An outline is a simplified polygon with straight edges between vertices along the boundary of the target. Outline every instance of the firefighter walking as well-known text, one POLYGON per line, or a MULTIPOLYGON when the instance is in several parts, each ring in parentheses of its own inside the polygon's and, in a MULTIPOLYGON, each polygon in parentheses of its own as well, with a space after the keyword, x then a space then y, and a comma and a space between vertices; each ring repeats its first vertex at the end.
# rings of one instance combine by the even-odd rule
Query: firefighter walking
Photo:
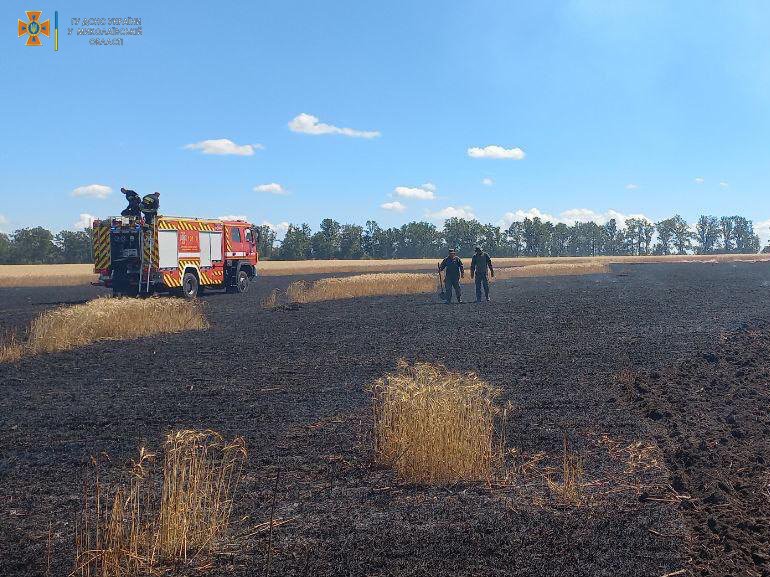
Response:
POLYGON ((447 256, 438 266, 439 271, 445 271, 445 285, 446 303, 449 304, 452 300, 452 290, 454 289, 458 303, 462 303, 461 295, 460 278, 464 276, 464 268, 461 259, 457 256, 455 248, 450 248, 447 256))
POLYGON ((475 275, 476 302, 481 302, 481 293, 483 288, 486 301, 490 301, 489 292, 489 286, 488 273, 494 278, 494 271, 491 259, 488 254, 479 247, 475 247, 475 253, 471 261, 470 275, 473 280, 475 275))

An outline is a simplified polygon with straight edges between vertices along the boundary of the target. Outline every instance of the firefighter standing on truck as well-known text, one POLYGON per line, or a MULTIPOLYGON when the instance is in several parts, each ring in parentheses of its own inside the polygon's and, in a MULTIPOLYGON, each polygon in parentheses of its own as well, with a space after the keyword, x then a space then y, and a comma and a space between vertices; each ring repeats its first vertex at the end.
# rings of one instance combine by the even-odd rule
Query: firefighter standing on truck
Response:
POLYGON ((494 278, 494 272, 491 259, 487 253, 477 246, 475 249, 475 253, 471 261, 470 275, 473 280, 475 275, 476 302, 481 302, 481 290, 483 285, 486 302, 490 301, 489 294, 489 282, 487 276, 488 272, 494 278))
POLYGON ((141 206, 141 210, 145 217, 146 224, 151 225, 157 213, 159 206, 159 192, 145 195, 142 199, 141 206))
POLYGON ((464 276, 464 268, 461 259, 458 257, 454 248, 450 248, 448 256, 438 265, 439 271, 445 271, 445 283, 446 303, 450 304, 452 300, 452 289, 454 288, 458 303, 462 303, 461 296, 460 278, 464 276))
POLYGON ((128 204, 127 208, 121 212, 121 216, 134 217, 139 218, 141 215, 141 200, 139 196, 135 191, 123 188, 120 188, 121 191, 126 197, 128 204))

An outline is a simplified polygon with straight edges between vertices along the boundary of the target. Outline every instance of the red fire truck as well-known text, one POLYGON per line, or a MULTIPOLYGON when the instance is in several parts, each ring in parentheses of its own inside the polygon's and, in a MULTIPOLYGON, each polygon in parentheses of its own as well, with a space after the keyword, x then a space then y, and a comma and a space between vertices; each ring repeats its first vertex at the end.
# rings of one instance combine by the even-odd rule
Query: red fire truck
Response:
POLYGON ((149 225, 143 217, 118 216, 95 221, 93 227, 94 271, 100 275, 98 285, 112 288, 113 294, 137 296, 163 292, 173 292, 192 299, 204 289, 225 289, 229 292, 245 293, 250 282, 257 277, 259 229, 246 221, 157 216, 149 225))

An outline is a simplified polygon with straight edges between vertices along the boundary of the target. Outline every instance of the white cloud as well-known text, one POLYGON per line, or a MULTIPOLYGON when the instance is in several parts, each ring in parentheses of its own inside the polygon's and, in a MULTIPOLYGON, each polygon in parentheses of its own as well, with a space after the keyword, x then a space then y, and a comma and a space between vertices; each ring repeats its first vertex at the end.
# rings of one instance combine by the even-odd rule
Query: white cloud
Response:
POLYGON ((403 212, 407 207, 399 201, 394 201, 392 202, 387 202, 380 205, 381 208, 385 210, 397 212, 403 212))
POLYGON ((524 158, 526 153, 520 148, 516 147, 508 149, 498 145, 489 145, 482 148, 480 147, 472 147, 467 149, 468 156, 475 158, 511 159, 520 160, 524 158))
POLYGON ((288 125, 291 131, 301 133, 314 135, 331 134, 339 134, 350 137, 368 138, 367 139, 379 137, 381 134, 377 131, 364 131, 348 128, 342 128, 332 125, 319 122, 318 118, 312 115, 305 113, 301 113, 290 121, 288 125))
POLYGON ((628 190, 635 190, 639 188, 639 185, 633 183, 629 183, 624 187, 628 190))
POLYGON ((8 224, 9 221, 8 220, 4 215, 0 214, 0 231, 2 231, 4 230, 4 226, 8 224))
POLYGON ((89 197, 99 199, 105 199, 112 191, 111 187, 99 184, 90 184, 92 185, 81 186, 74 189, 71 194, 76 197, 89 197))
POLYGON ((729 187, 729 183, 725 181, 720 181, 719 184, 719 186, 723 188, 727 188, 729 187))
POLYGON ((234 221, 238 220, 247 221, 249 220, 247 216, 245 215, 221 215, 223 216, 218 216, 217 219, 227 221, 234 221))
POLYGON ((79 230, 91 227, 96 217, 87 213, 82 213, 79 215, 79 219, 75 224, 74 222, 73 228, 79 230))
POLYGON ((280 239, 284 237, 289 227, 289 223, 285 221, 275 224, 265 220, 260 224, 263 226, 267 226, 273 230, 276 234, 276 239, 280 239))
POLYGON ((228 139, 211 139, 185 145, 184 148, 191 150, 201 150, 203 154, 214 155, 225 155, 248 156, 252 156, 255 150, 265 148, 260 144, 251 144, 239 145, 228 139))
POLYGON ((418 187, 413 187, 397 186, 394 190, 394 195, 406 198, 413 198, 421 200, 433 200, 437 197, 435 196, 436 186, 432 183, 428 182, 418 187))
POLYGON ((278 195, 287 195, 288 191, 281 185, 277 183, 268 183, 264 184, 258 185, 253 188, 254 192, 261 192, 273 194, 278 195))
POLYGON ((486 177, 481 180, 482 184, 486 186, 492 186, 494 185, 494 181, 492 178, 486 177))
POLYGON ((455 217, 466 219, 475 219, 475 215, 472 211, 471 207, 466 205, 458 207, 449 206, 436 212, 428 212, 427 215, 434 220, 444 220, 455 217))
POLYGON ((770 241, 770 219, 755 223, 754 228, 755 233, 760 237, 761 247, 762 248, 766 247, 770 241))
POLYGON ((705 182, 704 178, 700 177, 697 177, 693 179, 696 184, 702 184, 705 182))
POLYGON ((587 222, 594 222, 600 225, 606 224, 610 219, 615 219, 619 227, 624 226, 627 219, 632 218, 638 218, 652 221, 644 215, 640 213, 634 214, 624 214, 611 209, 601 213, 585 208, 574 208, 563 211, 556 216, 543 212, 537 208, 532 208, 528 210, 519 209, 513 212, 509 212, 505 213, 499 223, 502 229, 509 227, 511 223, 518 221, 522 221, 526 218, 533 219, 537 217, 544 221, 552 222, 553 224, 562 223, 572 226, 576 222, 586 223, 587 222))

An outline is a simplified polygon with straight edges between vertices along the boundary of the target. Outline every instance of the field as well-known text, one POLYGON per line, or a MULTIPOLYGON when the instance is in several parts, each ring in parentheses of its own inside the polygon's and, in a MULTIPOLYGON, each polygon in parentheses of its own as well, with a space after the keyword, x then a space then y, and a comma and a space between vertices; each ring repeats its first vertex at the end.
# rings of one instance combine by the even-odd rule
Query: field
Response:
MULTIPOLYGON (((395 259, 391 260, 339 260, 317 261, 262 261, 259 266, 259 273, 263 276, 280 276, 304 274, 359 273, 399 271, 419 271, 434 270, 439 259, 395 259)), ((63 265, 0 265, 0 287, 29 286, 67 286, 86 285, 97 280, 91 264, 67 264, 63 265)), ((714 261, 723 262, 770 260, 770 256, 753 254, 731 254, 729 255, 708 255, 617 257, 501 258, 494 260, 494 265, 501 268, 531 265, 544 265, 554 263, 632 264, 633 263, 714 261)), ((465 259, 466 266, 470 267, 470 259, 465 259)))
MULTIPOLYGON (((206 294, 200 299, 209 329, 98 343, 0 365, 0 575, 67 575, 73 569, 74 527, 90 456, 109 455, 110 467, 124 467, 143 443, 156 446, 165 433, 178 428, 212 428, 228 438, 243 437, 249 453, 232 519, 233 541, 218 554, 172 571, 171 575, 265 575, 284 576, 459 576, 770 575, 770 263, 728 262, 712 257, 713 262, 612 264, 608 273, 502 279, 492 285, 492 303, 445 305, 433 294, 364 297, 262 307, 264 297, 298 280, 314 282, 330 272, 377 272, 384 263, 263 263, 263 275, 245 295, 206 294), (374 457, 371 385, 398 368, 401 361, 441 364, 451 371, 472 371, 500 393, 495 399, 502 412, 495 424, 504 452, 488 478, 447 484, 411 484, 374 457), (571 463, 572 489, 565 490, 566 465, 571 463), (273 531, 256 530, 274 519, 273 531)), ((17 287, 0 288, 0 334, 26 326, 42 310, 86 302, 106 292, 91 286, 17 287)), ((435 259, 391 269, 405 271, 432 269, 435 259)))

